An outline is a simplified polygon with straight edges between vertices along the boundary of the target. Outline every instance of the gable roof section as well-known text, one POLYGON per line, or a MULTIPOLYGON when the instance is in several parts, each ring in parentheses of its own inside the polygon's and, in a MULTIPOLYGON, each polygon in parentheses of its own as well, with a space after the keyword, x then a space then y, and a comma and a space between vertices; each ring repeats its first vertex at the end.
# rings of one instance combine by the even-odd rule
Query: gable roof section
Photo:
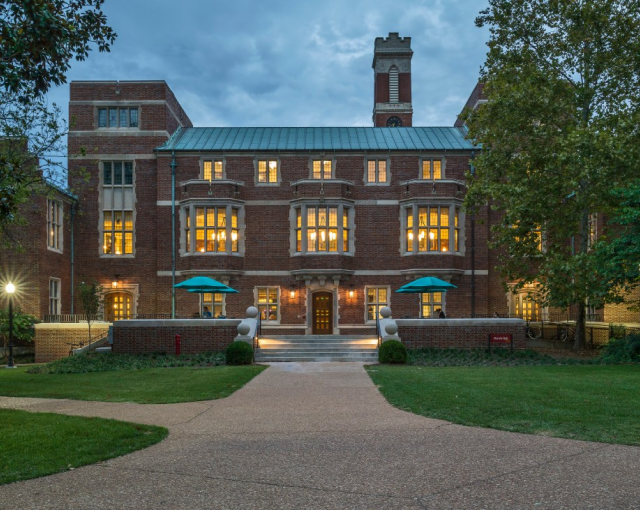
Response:
POLYGON ((461 130, 453 127, 412 127, 390 128, 366 127, 221 127, 214 128, 194 127, 196 128, 182 128, 177 132, 162 146, 157 148, 158 151, 317 151, 339 150, 344 151, 359 150, 409 151, 414 150, 470 150, 475 147, 467 140, 461 130))

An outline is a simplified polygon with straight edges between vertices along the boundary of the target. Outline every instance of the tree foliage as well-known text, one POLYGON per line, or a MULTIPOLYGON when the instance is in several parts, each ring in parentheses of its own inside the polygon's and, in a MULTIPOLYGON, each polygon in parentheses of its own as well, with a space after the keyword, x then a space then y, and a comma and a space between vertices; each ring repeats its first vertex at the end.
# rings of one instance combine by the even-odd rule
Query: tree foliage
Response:
MULTIPOLYGON (((28 314, 24 314, 19 311, 14 311, 12 320, 13 324, 13 338, 19 340, 24 340, 31 341, 35 334, 34 324, 38 322, 34 316, 28 314)), ((3 341, 3 356, 6 358, 9 339, 9 313, 8 309, 0 309, 0 336, 3 341)))
POLYGON ((84 60, 94 45, 101 51, 108 51, 116 36, 112 29, 106 25, 106 18, 101 9, 104 0, 5 0, 0 3, 0 241, 12 241, 8 227, 19 219, 19 207, 35 193, 53 193, 52 182, 59 181, 64 173, 62 162, 66 155, 64 140, 68 126, 61 119, 60 109, 48 103, 44 94, 53 86, 64 83, 72 60, 84 60))
POLYGON ((77 293, 82 313, 88 325, 89 343, 91 343, 91 324, 100 318, 100 312, 103 306, 102 287, 95 282, 86 283, 82 281, 77 288, 77 293))
POLYGON ((475 175, 471 177, 467 205, 472 209, 489 202, 501 219, 492 229, 492 242, 501 248, 500 266, 505 277, 515 290, 535 285, 540 305, 566 308, 574 305, 578 309, 577 348, 584 343, 584 306, 587 300, 597 306, 612 298, 616 291, 607 280, 599 277, 607 263, 597 254, 607 246, 608 237, 601 231, 599 242, 595 245, 589 231, 596 214, 600 221, 620 209, 621 199, 612 189, 627 189, 638 172, 640 109, 640 3, 635 0, 489 0, 489 7, 481 12, 475 24, 490 27, 489 49, 481 76, 488 102, 468 117, 470 137, 483 148, 474 162, 475 175))
POLYGON ((31 97, 44 95, 51 86, 65 83, 71 60, 83 61, 87 58, 93 44, 101 51, 108 51, 115 40, 116 35, 106 23, 106 16, 101 10, 104 0, 4 0, 0 5, 0 87, 26 100, 31 97))

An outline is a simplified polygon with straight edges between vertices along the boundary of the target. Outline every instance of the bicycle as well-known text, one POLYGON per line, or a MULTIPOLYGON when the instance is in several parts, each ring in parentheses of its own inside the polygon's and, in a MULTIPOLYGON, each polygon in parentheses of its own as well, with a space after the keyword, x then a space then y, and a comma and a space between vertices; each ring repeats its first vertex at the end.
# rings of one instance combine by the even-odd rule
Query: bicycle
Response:
POLYGON ((574 326, 568 324, 558 325, 559 330, 558 335, 559 339, 564 342, 574 342, 576 330, 574 326))
POLYGON ((531 339, 538 339, 542 337, 542 327, 540 326, 532 326, 527 320, 526 325, 526 336, 531 339))

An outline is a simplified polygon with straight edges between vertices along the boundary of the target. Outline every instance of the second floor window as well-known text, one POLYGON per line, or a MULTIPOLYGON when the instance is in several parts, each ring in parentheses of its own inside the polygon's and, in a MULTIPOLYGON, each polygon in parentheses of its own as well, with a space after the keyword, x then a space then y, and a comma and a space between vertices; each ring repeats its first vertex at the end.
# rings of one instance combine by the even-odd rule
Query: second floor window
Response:
POLYGON ((63 207, 61 203, 55 200, 47 200, 47 247, 52 250, 63 252, 62 236, 63 216, 63 207))
POLYGON ((332 160, 321 160, 312 160, 312 179, 333 179, 333 174, 332 170, 333 164, 332 160))
POLYGON ((422 169, 421 178, 425 180, 436 180, 443 179, 443 167, 441 159, 422 159, 422 169))
POLYGON ((299 253, 347 253, 351 251, 350 238, 351 229, 350 214, 350 208, 340 204, 325 206, 305 205, 295 208, 295 226, 296 238, 295 251, 299 253))
POLYGON ((387 167, 387 160, 367 160, 367 183, 383 184, 388 182, 387 167))
POLYGON ((134 205, 135 199, 133 185, 133 161, 117 162, 107 161, 103 163, 103 185, 102 194, 103 204, 102 217, 103 255, 133 255, 134 233, 134 205))
POLYGON ((223 162, 220 160, 204 160, 203 163, 203 179, 210 181, 215 180, 219 180, 223 179, 223 162))
POLYGON ((202 206, 197 205, 183 208, 185 253, 212 253, 225 254, 238 253, 240 249, 239 208, 227 205, 211 206, 202 206))
POLYGON ((433 205, 431 206, 418 206, 408 207, 405 212, 406 248, 406 253, 427 252, 460 252, 460 217, 459 208, 446 205, 433 205))
POLYGON ((278 160, 258 160, 258 183, 274 184, 278 182, 278 160))
POLYGON ((120 107, 109 107, 107 108, 98 108, 98 128, 138 128, 138 108, 120 107))

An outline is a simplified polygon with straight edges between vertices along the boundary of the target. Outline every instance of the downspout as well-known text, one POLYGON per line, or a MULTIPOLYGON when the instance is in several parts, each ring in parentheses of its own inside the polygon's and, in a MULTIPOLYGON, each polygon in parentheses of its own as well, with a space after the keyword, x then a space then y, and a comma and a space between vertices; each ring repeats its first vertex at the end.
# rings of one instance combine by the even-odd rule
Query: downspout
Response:
POLYGON ((175 151, 172 151, 171 172, 172 179, 171 188, 171 207, 172 211, 171 215, 172 223, 172 276, 171 299, 171 318, 175 320, 175 311, 176 307, 175 296, 176 272, 176 259, 175 252, 176 246, 175 223, 175 170, 177 166, 175 158, 175 151))
MULTIPOLYGON (((475 319, 476 313, 476 283, 475 279, 476 275, 475 266, 475 212, 472 212, 471 217, 471 317, 475 319)), ((475 151, 472 151, 471 155, 470 170, 471 176, 475 178, 475 169, 473 162, 475 155, 475 151)))
POLYGON ((70 242, 71 246, 70 251, 70 269, 71 301, 71 305, 70 312, 72 316, 74 313, 74 295, 75 297, 74 288, 74 227, 76 208, 76 204, 72 202, 70 212, 70 232, 71 236, 70 242))

